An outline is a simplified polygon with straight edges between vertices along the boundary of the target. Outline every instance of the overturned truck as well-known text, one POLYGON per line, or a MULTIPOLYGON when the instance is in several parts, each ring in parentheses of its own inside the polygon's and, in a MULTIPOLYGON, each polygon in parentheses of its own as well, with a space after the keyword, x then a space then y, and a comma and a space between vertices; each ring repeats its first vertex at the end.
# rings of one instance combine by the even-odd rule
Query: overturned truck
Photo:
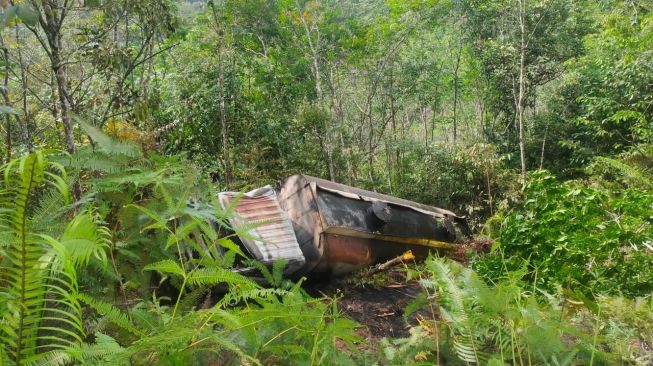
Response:
POLYGON ((239 231, 242 244, 255 259, 268 264, 281 259, 287 260, 289 264, 286 271, 288 275, 322 277, 339 276, 370 265, 396 257, 410 249, 417 258, 424 257, 432 250, 451 250, 457 248, 456 241, 470 234, 466 219, 449 211, 304 175, 300 174, 286 178, 278 191, 268 186, 246 193, 224 192, 219 194, 220 204, 226 209, 233 210, 231 224, 239 231))

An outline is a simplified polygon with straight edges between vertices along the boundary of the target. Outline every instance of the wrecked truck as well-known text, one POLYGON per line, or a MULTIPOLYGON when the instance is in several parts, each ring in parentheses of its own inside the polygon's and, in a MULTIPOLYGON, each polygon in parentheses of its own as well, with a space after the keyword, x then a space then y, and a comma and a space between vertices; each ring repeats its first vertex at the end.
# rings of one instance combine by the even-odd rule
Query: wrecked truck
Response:
POLYGON ((270 185, 246 193, 234 192, 221 192, 218 196, 222 208, 232 211, 231 224, 237 231, 242 244, 253 258, 265 264, 269 264, 282 259, 287 261, 286 275, 326 278, 343 275, 367 266, 394 258, 410 250, 418 258, 425 258, 430 251, 444 251, 456 249, 458 240, 471 234, 466 219, 446 210, 301 174, 296 174, 286 179, 277 190, 270 185))

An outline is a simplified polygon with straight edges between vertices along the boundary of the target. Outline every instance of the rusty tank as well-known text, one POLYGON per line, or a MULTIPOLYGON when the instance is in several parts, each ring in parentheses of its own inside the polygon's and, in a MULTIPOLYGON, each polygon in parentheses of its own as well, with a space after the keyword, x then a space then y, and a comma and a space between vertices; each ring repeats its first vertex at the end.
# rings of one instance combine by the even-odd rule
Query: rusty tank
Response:
POLYGON ((471 233, 465 218, 450 211, 297 173, 287 178, 274 192, 270 186, 247 193, 224 192, 219 195, 222 206, 235 205, 235 215, 231 222, 235 228, 247 228, 248 236, 241 241, 254 258, 268 264, 278 259, 287 259, 290 264, 286 274, 297 277, 302 276, 326 278, 345 274, 396 257, 409 250, 418 258, 425 258, 431 250, 445 252, 458 249, 458 241, 471 233))

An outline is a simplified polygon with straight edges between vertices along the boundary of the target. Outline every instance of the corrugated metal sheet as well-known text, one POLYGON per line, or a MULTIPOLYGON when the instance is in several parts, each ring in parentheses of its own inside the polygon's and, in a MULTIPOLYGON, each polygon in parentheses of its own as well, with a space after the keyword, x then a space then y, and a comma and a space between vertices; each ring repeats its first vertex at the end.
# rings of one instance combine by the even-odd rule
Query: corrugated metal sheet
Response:
POLYGON ((305 260, 296 238, 292 225, 286 213, 281 208, 274 190, 270 185, 244 194, 237 192, 222 192, 218 195, 222 208, 235 211, 230 221, 234 229, 247 232, 247 235, 241 235, 240 238, 247 249, 254 258, 264 263, 271 263, 280 259, 289 260, 287 271, 291 271, 302 266, 305 260))

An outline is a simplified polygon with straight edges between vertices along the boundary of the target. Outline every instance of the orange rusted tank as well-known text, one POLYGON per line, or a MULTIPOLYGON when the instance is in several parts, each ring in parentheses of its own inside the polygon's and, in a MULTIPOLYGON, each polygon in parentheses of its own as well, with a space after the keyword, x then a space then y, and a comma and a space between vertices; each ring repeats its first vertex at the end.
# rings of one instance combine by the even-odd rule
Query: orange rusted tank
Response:
POLYGON ((396 257, 409 250, 418 258, 425 258, 430 251, 445 251, 458 248, 457 242, 461 237, 471 234, 465 218, 446 210, 344 185, 305 175, 299 174, 285 179, 277 193, 270 185, 247 193, 224 192, 219 194, 221 206, 234 210, 231 225, 248 235, 240 237, 243 245, 254 258, 267 264, 282 259, 289 261, 286 275, 322 277, 339 276, 370 265, 396 257))
POLYGON ((398 256, 410 249, 418 257, 425 257, 429 251, 455 249, 459 238, 471 234, 465 218, 445 210, 304 175, 298 174, 287 178, 282 184, 278 195, 280 206, 287 214, 293 226, 298 244, 305 258, 305 263, 296 273, 301 275, 337 276, 398 256))

